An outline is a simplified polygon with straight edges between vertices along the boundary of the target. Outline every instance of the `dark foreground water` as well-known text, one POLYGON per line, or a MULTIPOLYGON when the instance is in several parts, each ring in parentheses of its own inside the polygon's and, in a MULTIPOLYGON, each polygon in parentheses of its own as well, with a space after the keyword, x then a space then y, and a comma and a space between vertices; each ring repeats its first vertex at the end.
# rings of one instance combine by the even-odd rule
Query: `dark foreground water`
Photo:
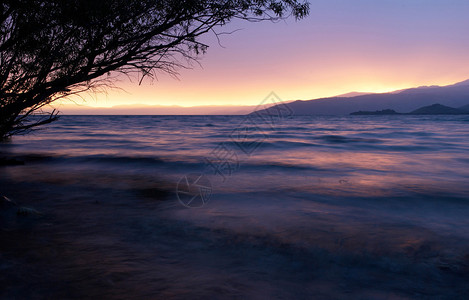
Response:
POLYGON ((0 155, 25 161, 25 165, 0 167, 0 193, 18 204, 0 200, 0 299, 116 298, 171 299, 467 299, 469 292, 469 116, 393 116, 297 117, 287 120, 253 120, 237 116, 65 116, 48 129, 0 145, 0 155))

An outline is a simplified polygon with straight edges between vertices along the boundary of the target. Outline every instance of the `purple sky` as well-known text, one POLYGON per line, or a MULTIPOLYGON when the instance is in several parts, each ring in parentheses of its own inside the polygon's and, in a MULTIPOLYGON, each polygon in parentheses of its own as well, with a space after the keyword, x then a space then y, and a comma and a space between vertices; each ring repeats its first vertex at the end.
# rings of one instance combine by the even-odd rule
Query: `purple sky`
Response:
POLYGON ((105 106, 142 104, 153 105, 256 105, 273 90, 284 100, 309 99, 340 94, 352 91, 382 92, 416 86, 436 84, 444 85, 469 78, 469 1, 449 0, 387 0, 383 1, 361 0, 324 0, 311 2, 311 15, 298 23, 292 19, 273 24, 269 22, 259 23, 234 22, 219 31, 243 30, 221 37, 223 48, 219 46, 213 36, 208 36, 204 39, 210 46, 208 53, 200 60, 202 67, 195 65, 193 69, 181 70, 179 81, 163 74, 154 82, 147 81, 140 86, 125 79, 118 83, 126 92, 110 90, 106 95, 85 96, 89 106, 105 106))

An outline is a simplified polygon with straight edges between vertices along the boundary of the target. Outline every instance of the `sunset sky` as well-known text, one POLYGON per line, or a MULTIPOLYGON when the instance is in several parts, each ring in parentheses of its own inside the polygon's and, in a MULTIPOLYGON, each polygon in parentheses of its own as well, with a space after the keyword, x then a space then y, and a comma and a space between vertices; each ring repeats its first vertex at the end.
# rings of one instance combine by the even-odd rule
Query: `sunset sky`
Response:
POLYGON ((242 30, 220 37, 223 48, 219 46, 214 36, 207 36, 204 40, 211 46, 200 62, 201 66, 195 65, 192 69, 180 71, 179 81, 161 73, 157 81, 144 81, 141 86, 124 78, 117 85, 126 91, 111 90, 105 95, 86 96, 86 105, 105 107, 134 104, 195 106, 200 105, 255 105, 272 91, 285 100, 310 99, 355 91, 372 92, 383 92, 422 85, 445 85, 464 80, 469 78, 469 1, 459 0, 354 0, 323 0, 311 2, 311 16, 298 22, 292 19, 273 24, 269 22, 259 23, 234 22, 218 31, 242 30))

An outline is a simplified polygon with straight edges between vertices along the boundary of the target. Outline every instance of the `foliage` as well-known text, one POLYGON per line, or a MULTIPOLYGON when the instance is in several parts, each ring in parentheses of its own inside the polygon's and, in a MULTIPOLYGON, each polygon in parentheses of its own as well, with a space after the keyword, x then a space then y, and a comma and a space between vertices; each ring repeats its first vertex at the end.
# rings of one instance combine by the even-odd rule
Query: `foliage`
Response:
POLYGON ((201 43, 199 37, 235 19, 242 19, 250 21, 272 20, 292 16, 298 19, 308 15, 309 3, 293 0, 246 0, 234 1, 220 0, 216 1, 192 0, 48 0, 7 0, 0 3, 0 138, 29 131, 33 127, 54 121, 58 117, 55 111, 31 122, 30 116, 42 112, 43 107, 57 99, 112 83, 112 74, 139 72, 141 77, 152 76, 157 69, 174 75, 179 67, 187 65, 187 60, 193 60, 206 51, 207 45, 201 43))

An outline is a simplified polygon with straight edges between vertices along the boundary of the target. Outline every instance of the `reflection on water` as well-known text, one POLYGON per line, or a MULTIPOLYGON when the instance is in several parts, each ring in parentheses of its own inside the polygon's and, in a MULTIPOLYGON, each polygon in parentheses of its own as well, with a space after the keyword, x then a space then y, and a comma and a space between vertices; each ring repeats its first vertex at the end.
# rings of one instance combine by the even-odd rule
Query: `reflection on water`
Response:
POLYGON ((221 143, 231 144, 230 134, 244 119, 239 116, 66 116, 50 128, 0 146, 1 155, 25 160, 25 165, 0 167, 0 193, 38 210, 42 215, 16 216, 16 206, 0 203, 0 269, 5 270, 0 277, 0 298, 64 298, 102 297, 127 299, 131 297, 181 299, 191 298, 368 299, 461 299, 469 293, 469 184, 469 119, 465 116, 399 116, 299 117, 277 124, 275 128, 259 125, 267 137, 251 157, 238 152, 240 168, 224 180, 215 174, 208 174, 215 192, 207 206, 199 209, 187 209, 178 204, 175 194, 175 185, 183 175, 204 170, 206 157, 221 143))

